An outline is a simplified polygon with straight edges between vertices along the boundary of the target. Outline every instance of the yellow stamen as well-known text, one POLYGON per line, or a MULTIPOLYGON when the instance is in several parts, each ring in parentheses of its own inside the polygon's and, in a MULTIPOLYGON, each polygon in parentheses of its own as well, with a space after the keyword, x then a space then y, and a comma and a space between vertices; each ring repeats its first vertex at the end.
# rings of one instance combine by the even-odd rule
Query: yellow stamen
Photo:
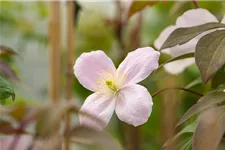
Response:
POLYGON ((106 84, 109 88, 110 89, 115 92, 119 91, 118 90, 117 86, 110 80, 106 80, 105 82, 106 84))

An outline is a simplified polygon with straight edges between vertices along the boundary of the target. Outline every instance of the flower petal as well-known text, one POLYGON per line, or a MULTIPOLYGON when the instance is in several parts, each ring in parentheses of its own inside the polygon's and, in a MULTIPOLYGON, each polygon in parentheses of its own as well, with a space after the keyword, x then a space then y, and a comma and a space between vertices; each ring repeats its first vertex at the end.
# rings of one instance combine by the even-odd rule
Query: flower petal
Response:
POLYGON ((165 41, 168 37, 177 27, 171 25, 171 26, 166 27, 160 34, 158 38, 154 41, 154 45, 157 49, 161 49, 160 48, 165 41))
POLYGON ((98 86, 97 83, 97 81, 103 73, 108 72, 113 72, 115 71, 115 67, 111 59, 102 51, 98 50, 99 51, 94 51, 87 53, 83 53, 77 60, 74 66, 74 73, 77 78, 82 85, 86 88, 92 91, 96 91, 98 86))
POLYGON ((206 9, 198 8, 199 9, 194 9, 186 11, 182 16, 178 17, 178 19, 176 21, 176 25, 180 27, 188 27, 195 26, 211 22, 218 22, 217 18, 213 15, 207 10, 206 9))
MULTIPOLYGON (((182 45, 178 45, 168 49, 163 50, 161 51, 168 54, 172 56, 173 57, 177 57, 185 54, 190 53, 195 51, 195 47, 198 41, 197 38, 195 38, 190 41, 182 45), (166 50, 166 52, 164 51, 166 50)), ((166 71, 171 74, 178 74, 183 72, 185 68, 186 68, 191 65, 195 62, 194 58, 186 58, 188 59, 183 59, 176 61, 171 62, 163 66, 166 71)))
POLYGON ((198 41, 198 40, 199 39, 195 38, 186 43, 182 45, 178 45, 170 48, 168 49, 163 49, 162 52, 166 53, 174 57, 177 57, 185 54, 194 52, 195 50, 196 45, 198 41))
MULTIPOLYGON (((164 30, 160 35, 158 39, 154 43, 157 48, 161 47, 161 46, 166 39, 169 35, 173 31, 177 28, 182 27, 190 27, 207 23, 212 22, 218 22, 218 21, 215 16, 212 15, 209 11, 204 9, 198 8, 199 9, 194 9, 186 11, 182 16, 178 17, 177 21, 175 26, 170 26, 165 29, 164 30)), ((162 52, 169 54, 174 57, 180 56, 191 52, 194 52, 195 50, 196 45, 199 39, 206 34, 211 32, 215 30, 211 30, 211 31, 204 32, 188 42, 184 44, 175 46, 167 49, 163 49, 162 52)), ((164 65, 165 70, 170 73, 172 74, 176 74, 180 73, 187 67, 194 63, 194 59, 190 58, 191 59, 186 59, 173 62, 164 65)))
POLYGON ((128 53, 127 57, 124 60, 119 66, 117 72, 117 77, 125 84, 132 82, 133 83, 137 83, 143 80, 150 75, 150 73, 158 67, 158 62, 160 54, 159 52, 150 47, 146 47, 142 48, 139 48, 136 50, 132 52, 128 53))
POLYGON ((138 126, 143 124, 146 123, 151 113, 152 109, 153 101, 152 103, 152 98, 147 89, 144 87, 140 85, 136 84, 131 84, 126 86, 119 92, 118 98, 116 102, 116 113, 119 119, 125 122, 134 126, 138 126))
POLYGON ((108 123, 113 114, 115 107, 115 101, 113 98, 105 97, 99 94, 95 93, 89 96, 88 96, 80 110, 81 111, 89 114, 103 121, 103 123, 98 120, 94 118, 81 113, 79 113, 79 119, 81 124, 95 128, 100 130, 104 128, 108 123))
POLYGON ((166 64, 163 66, 164 68, 168 73, 176 75, 183 72, 185 69, 186 68, 191 65, 194 64, 195 61, 194 58, 188 58, 184 59, 171 62, 167 64, 166 64))

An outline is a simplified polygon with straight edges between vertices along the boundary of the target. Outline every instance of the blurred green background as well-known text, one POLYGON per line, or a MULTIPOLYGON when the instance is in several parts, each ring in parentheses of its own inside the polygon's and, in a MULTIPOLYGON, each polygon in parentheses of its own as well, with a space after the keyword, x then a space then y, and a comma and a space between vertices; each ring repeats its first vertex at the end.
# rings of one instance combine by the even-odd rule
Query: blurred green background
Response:
MULTIPOLYGON (((33 2, 14 2, 0 1, 0 45, 5 45, 17 51, 18 55, 4 57, 16 73, 19 79, 19 84, 12 83, 15 88, 16 98, 15 103, 42 103, 48 101, 49 63, 48 27, 49 19, 49 15, 48 2, 41 1, 33 2)), ((78 1, 81 8, 79 12, 75 28, 75 47, 74 51, 75 59, 80 56, 81 53, 99 49, 105 51, 110 58, 118 65, 121 61, 121 56, 119 44, 112 25, 110 24, 116 16, 116 6, 115 2, 84 2, 78 1)), ((174 125, 183 113, 198 100, 198 97, 184 92, 170 90, 153 98, 154 103, 153 110, 148 122, 137 129, 138 133, 133 135, 137 136, 142 150, 159 150, 167 139, 172 137, 177 131, 173 131, 174 125)), ((174 24, 178 16, 182 15, 185 11, 196 8, 192 2, 170 2, 160 2, 153 6, 145 9, 141 12, 143 19, 140 28, 140 47, 147 46, 153 46, 154 41, 166 26, 174 24)), ((162 88, 175 86, 178 87, 184 87, 201 76, 195 64, 193 65, 180 74, 175 76, 167 74, 162 68, 145 79, 141 84, 148 88, 151 94, 162 88)), ((129 126, 120 122, 115 115, 108 125, 107 130, 125 146, 129 140, 129 126)), ((62 61, 62 100, 65 92, 66 65, 65 63, 66 43, 66 3, 62 2, 61 7, 62 21, 62 61)), ((225 3, 221 1, 199 1, 199 6, 208 10, 216 16, 220 20, 224 14, 225 8, 225 3)), ((74 76, 73 93, 73 98, 77 103, 81 105, 85 99, 91 92, 82 87, 74 76)), ((130 18, 127 25, 124 30, 123 37, 124 42, 128 44, 131 39, 131 34, 132 30, 137 24, 138 13, 130 18)), ((190 88, 200 93, 206 92, 208 87, 199 84, 190 88)), ((134 49, 127 47, 126 52, 134 50, 134 49)), ((80 146, 83 149, 89 149, 92 147, 80 146)), ((11 100, 7 100, 8 105, 12 104, 11 100)), ((184 140, 190 135, 185 135, 184 140)), ((191 123, 194 119, 186 123, 191 123)))

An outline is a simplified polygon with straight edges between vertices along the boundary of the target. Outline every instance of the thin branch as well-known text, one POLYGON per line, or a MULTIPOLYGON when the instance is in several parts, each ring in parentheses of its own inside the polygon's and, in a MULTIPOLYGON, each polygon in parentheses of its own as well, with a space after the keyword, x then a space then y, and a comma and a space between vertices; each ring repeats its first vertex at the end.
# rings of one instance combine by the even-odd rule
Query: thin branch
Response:
MULTIPOLYGON (((73 75, 72 77, 73 71, 73 65, 74 59, 73 61, 74 55, 74 45, 75 37, 74 28, 75 18, 74 20, 75 12, 74 1, 68 1, 67 4, 67 19, 68 23, 67 30, 67 70, 66 87, 66 98, 67 102, 70 102, 72 98, 73 80, 73 75)), ((71 127, 71 117, 69 113, 66 116, 66 129, 70 129, 71 127)), ((67 137, 65 140, 65 150, 69 150, 71 149, 70 142, 70 138, 67 137)))
POLYGON ((152 97, 154 97, 161 93, 162 92, 168 90, 181 90, 191 93, 195 95, 197 95, 201 97, 205 95, 202 94, 191 90, 185 88, 177 87, 173 87, 169 88, 165 88, 158 91, 153 94, 152 93, 152 97))
POLYGON ((51 102, 54 103, 58 103, 60 99, 61 83, 61 38, 61 26, 60 3, 62 2, 58 1, 52 1, 50 2, 49 13, 49 57, 50 70, 49 81, 49 97, 51 102))
POLYGON ((197 1, 195 0, 192 1, 195 7, 195 8, 199 8, 199 5, 197 1))

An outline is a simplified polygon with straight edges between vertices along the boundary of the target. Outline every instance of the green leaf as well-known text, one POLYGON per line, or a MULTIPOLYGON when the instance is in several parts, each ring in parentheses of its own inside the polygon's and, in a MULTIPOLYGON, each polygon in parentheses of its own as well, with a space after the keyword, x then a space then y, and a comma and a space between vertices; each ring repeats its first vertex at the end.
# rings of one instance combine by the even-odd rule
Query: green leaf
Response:
POLYGON ((187 89, 188 89, 194 86, 202 83, 202 81, 200 77, 199 77, 195 79, 184 87, 187 89))
POLYGON ((212 79, 212 87, 215 88, 219 86, 220 85, 221 85, 225 84, 225 66, 223 67, 218 71, 217 72, 212 79))
POLYGON ((185 28, 179 28, 172 32, 166 40, 160 49, 160 50, 171 47, 178 45, 180 45, 184 44, 200 34, 204 32, 212 29, 221 28, 225 28, 225 24, 215 23, 209 23, 205 24, 197 26, 185 28))
POLYGON ((194 133, 195 127, 196 129, 197 122, 196 121, 188 125, 179 132, 172 138, 167 141, 163 146, 163 148, 165 148, 169 145, 173 144, 180 136, 186 133, 194 133))
POLYGON ((219 106, 208 109, 205 111, 200 115, 200 121, 195 131, 192 142, 192 149, 195 150, 215 150, 217 149, 220 142, 225 131, 225 105, 221 105, 223 106, 219 106))
POLYGON ((201 73, 202 78, 204 83, 205 83, 216 74, 216 73, 225 63, 225 30, 217 30, 202 37, 197 44, 196 48, 195 57, 196 63, 201 73))
POLYGON ((191 150, 192 139, 190 138, 181 148, 180 146, 180 150, 191 150))
POLYGON ((128 17, 130 17, 136 13, 144 9, 144 8, 152 6, 156 4, 158 2, 156 1, 138 1, 134 0, 131 5, 128 13, 128 17))
POLYGON ((194 53, 190 53, 186 54, 176 57, 170 59, 161 64, 158 68, 159 68, 166 64, 174 61, 183 59, 187 58, 191 58, 194 57, 194 53))
POLYGON ((178 126, 191 117, 196 114, 214 105, 222 102, 225 101, 225 92, 222 91, 225 89, 224 85, 223 87, 221 87, 215 90, 210 92, 199 99, 199 101, 188 110, 182 117, 177 124, 176 127, 178 126))
POLYGON ((12 100, 15 100, 15 94, 13 89, 11 85, 5 80, 0 76, 0 101, 1 103, 5 101, 4 100, 10 97, 11 96, 12 96, 12 100))

